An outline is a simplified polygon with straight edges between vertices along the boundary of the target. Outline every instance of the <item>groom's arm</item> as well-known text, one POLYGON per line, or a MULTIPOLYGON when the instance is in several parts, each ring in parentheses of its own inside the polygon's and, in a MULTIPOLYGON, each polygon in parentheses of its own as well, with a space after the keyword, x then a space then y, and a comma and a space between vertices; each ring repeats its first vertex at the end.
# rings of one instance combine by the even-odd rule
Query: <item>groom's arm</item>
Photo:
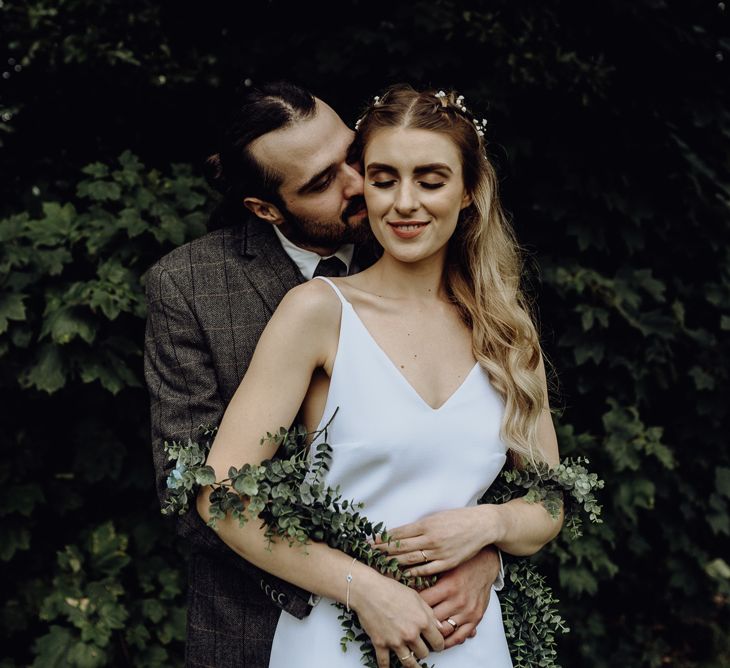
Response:
MULTIPOLYGON (((158 262, 146 274, 147 316, 144 357, 145 375, 151 402, 151 433, 157 493, 162 506, 168 497, 167 478, 173 467, 164 451, 164 441, 184 441, 197 438, 199 425, 219 425, 225 409, 212 361, 203 333, 190 305, 167 269, 158 262)), ((232 563, 247 577, 254 579, 275 605, 300 618, 310 613, 309 593, 263 572, 230 550, 204 522, 194 509, 177 519, 177 532, 196 549, 232 563)))

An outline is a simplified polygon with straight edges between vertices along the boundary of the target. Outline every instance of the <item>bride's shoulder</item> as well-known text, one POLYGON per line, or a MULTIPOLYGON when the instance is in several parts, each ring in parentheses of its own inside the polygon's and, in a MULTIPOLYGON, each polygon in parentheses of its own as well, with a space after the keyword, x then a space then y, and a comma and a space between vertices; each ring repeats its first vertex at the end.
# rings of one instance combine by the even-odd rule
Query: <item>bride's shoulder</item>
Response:
POLYGON ((295 320, 301 325, 315 326, 319 324, 326 324, 335 318, 339 320, 341 307, 340 300, 331 286, 320 280, 311 280, 289 290, 277 309, 277 314, 295 320))

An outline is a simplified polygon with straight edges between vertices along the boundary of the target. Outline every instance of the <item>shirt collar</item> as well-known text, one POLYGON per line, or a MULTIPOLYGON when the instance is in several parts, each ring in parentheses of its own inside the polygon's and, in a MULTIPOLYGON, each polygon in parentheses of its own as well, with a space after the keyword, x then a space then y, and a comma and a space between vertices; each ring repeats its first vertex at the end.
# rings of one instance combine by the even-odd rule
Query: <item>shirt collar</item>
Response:
POLYGON ((301 248, 293 243, 282 234, 277 225, 274 225, 274 230, 284 250, 297 266, 305 279, 310 280, 312 279, 317 266, 320 260, 335 256, 344 262, 349 275, 354 253, 354 244, 343 244, 333 255, 322 256, 316 253, 301 248))

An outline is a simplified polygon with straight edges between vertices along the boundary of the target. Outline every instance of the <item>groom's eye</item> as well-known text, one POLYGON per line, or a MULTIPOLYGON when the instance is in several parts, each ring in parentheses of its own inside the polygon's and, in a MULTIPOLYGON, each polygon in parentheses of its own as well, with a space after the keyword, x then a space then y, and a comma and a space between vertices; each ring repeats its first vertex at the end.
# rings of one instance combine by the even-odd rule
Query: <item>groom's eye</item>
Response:
POLYGON ((312 192, 322 192, 328 188, 331 184, 334 178, 333 174, 329 174, 326 178, 316 184, 311 188, 312 192))

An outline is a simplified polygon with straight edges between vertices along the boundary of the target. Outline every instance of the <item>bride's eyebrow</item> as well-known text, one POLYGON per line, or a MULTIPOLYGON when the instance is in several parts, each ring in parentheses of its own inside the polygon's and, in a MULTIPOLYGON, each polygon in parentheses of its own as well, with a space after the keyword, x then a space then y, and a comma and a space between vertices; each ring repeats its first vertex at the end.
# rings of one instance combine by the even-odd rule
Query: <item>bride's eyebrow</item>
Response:
MULTIPOLYGON (((417 175, 434 172, 448 172, 449 174, 453 174, 453 170, 445 163, 431 163, 417 166, 413 169, 413 173, 417 175)), ((397 173, 398 170, 394 167, 385 163, 371 163, 366 166, 367 172, 380 172, 397 173)))
POLYGON ((429 164, 418 166, 414 168, 414 174, 419 175, 426 173, 435 172, 448 172, 449 174, 453 174, 453 170, 446 164, 442 163, 429 163, 429 164))
POLYGON ((369 163, 366 168, 366 172, 380 172, 382 171, 392 173, 397 173, 397 169, 390 165, 383 163, 369 163))

